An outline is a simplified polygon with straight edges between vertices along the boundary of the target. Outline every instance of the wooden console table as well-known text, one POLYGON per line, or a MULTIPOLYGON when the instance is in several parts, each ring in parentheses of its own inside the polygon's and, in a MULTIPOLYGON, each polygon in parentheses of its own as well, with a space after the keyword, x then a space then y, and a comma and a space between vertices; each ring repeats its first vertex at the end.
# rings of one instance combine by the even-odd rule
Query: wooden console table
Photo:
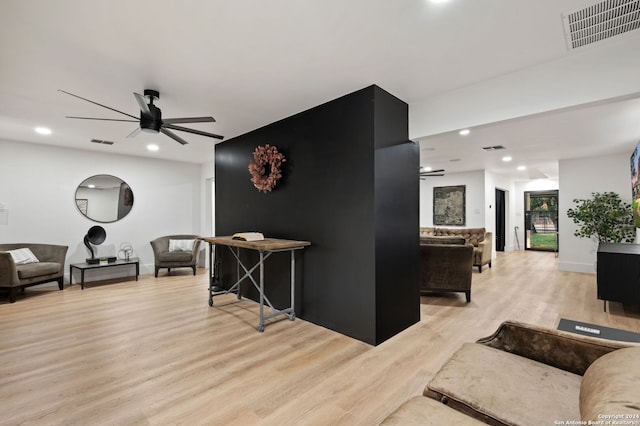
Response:
POLYGON ((81 289, 84 289, 84 284, 85 272, 86 270, 106 268, 108 267, 128 265, 135 265, 136 276, 136 281, 138 281, 139 271, 139 258, 130 258, 129 260, 125 260, 119 259, 114 262, 108 263, 104 263, 90 264, 84 263, 70 264, 69 268, 70 274, 70 279, 69 284, 72 284, 73 277, 72 273, 74 268, 79 270, 81 274, 81 289))
POLYGON ((209 244, 209 263, 210 267, 209 282, 209 306, 213 306, 213 297, 219 295, 233 293, 237 294, 237 298, 241 300, 241 282, 248 278, 259 293, 259 309, 260 317, 257 330, 263 333, 266 320, 279 315, 288 315, 292 322, 295 318, 295 308, 294 304, 295 292, 295 251, 312 244, 307 241, 299 241, 268 238, 258 241, 235 240, 230 236, 200 238, 209 244), (290 305, 287 309, 280 310, 275 309, 265 294, 264 275, 264 262, 272 253, 289 251, 291 256, 290 305), (217 279, 214 258, 214 245, 226 246, 236 259, 239 268, 244 271, 244 275, 238 279, 228 290, 221 290, 216 287, 217 279), (246 266, 240 259, 240 249, 256 250, 259 254, 259 261, 251 267, 246 266), (259 267, 259 284, 253 279, 252 272, 259 267), (265 301, 272 311, 269 315, 264 315, 264 306, 265 301))
POLYGON ((606 312, 606 302, 610 301, 633 304, 640 303, 640 245, 633 244, 600 243, 598 247, 597 258, 597 298, 604 301, 604 309, 606 312))

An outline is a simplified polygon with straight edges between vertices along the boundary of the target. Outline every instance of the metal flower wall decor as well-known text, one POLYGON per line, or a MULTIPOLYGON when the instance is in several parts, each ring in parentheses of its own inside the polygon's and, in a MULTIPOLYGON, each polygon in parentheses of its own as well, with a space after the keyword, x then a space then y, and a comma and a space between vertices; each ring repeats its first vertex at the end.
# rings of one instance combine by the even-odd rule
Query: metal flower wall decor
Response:
POLYGON ((282 177, 282 163, 286 162, 284 155, 278 151, 277 147, 266 144, 267 145, 257 147, 253 153, 253 161, 249 162, 248 170, 252 177, 251 181, 255 187, 259 191, 266 193, 271 192, 276 185, 277 181, 282 177))

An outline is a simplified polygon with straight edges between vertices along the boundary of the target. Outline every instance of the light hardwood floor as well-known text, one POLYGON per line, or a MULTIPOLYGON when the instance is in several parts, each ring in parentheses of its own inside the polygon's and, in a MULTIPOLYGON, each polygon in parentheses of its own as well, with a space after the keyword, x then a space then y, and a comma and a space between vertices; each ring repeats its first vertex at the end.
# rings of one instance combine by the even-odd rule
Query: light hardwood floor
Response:
POLYGON ((503 320, 512 319, 555 328, 561 317, 640 332, 640 308, 613 303, 606 314, 596 296, 595 275, 559 272, 553 253, 515 252, 498 256, 492 268, 473 275, 472 302, 466 305, 463 293, 421 298, 421 321, 376 348, 299 319, 292 322, 284 318, 270 320, 264 333, 257 332, 257 305, 250 301, 237 302, 232 295, 218 297, 214 309, 207 305, 207 271, 202 269, 195 278, 187 269, 174 271, 175 276, 142 276, 140 280, 90 286, 82 292, 78 284, 59 292, 56 287, 30 289, 13 304, 0 299, 0 424, 67 425, 256 425, 375 425, 408 398, 419 393, 445 360, 462 344, 491 334, 503 320))

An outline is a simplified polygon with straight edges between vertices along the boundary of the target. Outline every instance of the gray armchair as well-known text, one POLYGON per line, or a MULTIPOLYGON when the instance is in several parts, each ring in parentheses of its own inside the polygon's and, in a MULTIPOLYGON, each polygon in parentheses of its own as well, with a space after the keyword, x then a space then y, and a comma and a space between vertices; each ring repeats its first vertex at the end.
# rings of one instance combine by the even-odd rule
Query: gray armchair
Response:
POLYGON ((170 235, 157 238, 150 242, 154 253, 155 277, 158 277, 158 271, 162 268, 167 268, 169 274, 173 268, 189 267, 193 269, 193 275, 196 275, 196 268, 201 241, 198 235, 170 235), (190 250, 186 250, 178 244, 173 244, 179 247, 170 247, 170 240, 178 241, 176 240, 193 240, 193 244, 190 250))
POLYGON ((60 290, 63 290, 64 269, 66 254, 69 247, 60 245, 29 243, 12 243, 10 244, 0 244, 0 288, 7 288, 9 291, 9 297, 10 303, 14 303, 19 289, 23 291, 25 287, 56 281, 60 290), (7 251, 25 248, 30 249, 33 254, 37 258, 38 262, 16 265, 11 254, 7 251))

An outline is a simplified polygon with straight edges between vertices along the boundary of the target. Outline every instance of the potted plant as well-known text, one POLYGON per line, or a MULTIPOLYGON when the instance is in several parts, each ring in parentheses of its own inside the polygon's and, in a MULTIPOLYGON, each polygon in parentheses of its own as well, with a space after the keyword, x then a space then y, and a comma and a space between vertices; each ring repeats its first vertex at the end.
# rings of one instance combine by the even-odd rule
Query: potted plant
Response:
POLYGON ((610 192, 592 193, 592 199, 574 199, 575 207, 567 210, 568 217, 581 227, 573 233, 578 237, 590 238, 594 237, 598 242, 617 243, 625 242, 630 243, 634 242, 635 230, 631 205, 622 201, 617 193, 610 192))

